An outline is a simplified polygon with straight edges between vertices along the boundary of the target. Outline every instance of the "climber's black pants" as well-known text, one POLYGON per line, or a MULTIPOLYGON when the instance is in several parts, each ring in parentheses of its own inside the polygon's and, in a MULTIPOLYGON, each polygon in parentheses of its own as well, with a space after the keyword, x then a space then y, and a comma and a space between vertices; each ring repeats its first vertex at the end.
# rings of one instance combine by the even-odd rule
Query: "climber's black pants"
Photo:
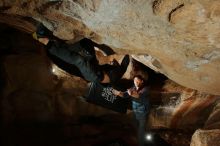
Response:
POLYGON ((126 70, 127 69, 127 65, 123 66, 124 65, 112 65, 106 64, 101 66, 99 65, 94 52, 91 54, 92 53, 87 53, 86 49, 81 46, 79 42, 78 42, 74 44, 67 44, 64 42, 59 40, 57 41, 50 41, 47 46, 48 50, 51 54, 56 56, 62 60, 68 63, 76 66, 80 71, 84 78, 88 81, 95 82, 99 82, 103 80, 103 73, 105 72, 108 76, 110 78, 110 82, 113 83, 117 82, 122 76, 126 70))
POLYGON ((89 81, 94 82, 101 81, 103 77, 102 72, 95 57, 88 54, 88 56, 85 56, 85 52, 84 54, 80 53, 82 52, 84 48, 81 47, 79 43, 71 44, 67 44, 63 42, 55 41, 50 41, 47 46, 48 50, 51 54, 56 56, 66 62, 74 65, 79 69, 85 79, 89 81))

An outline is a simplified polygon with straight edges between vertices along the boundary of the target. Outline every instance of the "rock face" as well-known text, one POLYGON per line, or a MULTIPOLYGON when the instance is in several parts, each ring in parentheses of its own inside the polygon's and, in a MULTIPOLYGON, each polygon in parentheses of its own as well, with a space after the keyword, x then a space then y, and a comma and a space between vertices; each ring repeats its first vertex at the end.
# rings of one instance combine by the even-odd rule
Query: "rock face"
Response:
POLYGON ((150 119, 151 127, 159 128, 166 128, 187 130, 192 132, 198 128, 204 127, 208 129, 220 128, 219 125, 219 112, 218 108, 219 102, 219 97, 198 92, 198 91, 183 87, 173 82, 168 80, 165 84, 163 88, 163 92, 161 93, 162 99, 162 103, 157 107, 153 109, 150 115, 150 119))
POLYGON ((219 106, 220 108, 220 104, 218 101, 213 108, 213 109, 206 122, 204 126, 205 129, 219 129, 220 127, 220 110, 219 106))
MULTIPOLYGON (((43 23, 57 36, 63 39, 75 41, 83 37, 87 37, 97 42, 105 44, 112 47, 117 53, 127 53, 136 55, 140 54, 149 55, 155 61, 151 63, 155 69, 181 85, 201 91, 213 94, 220 94, 220 80, 219 76, 220 68, 220 44, 219 40, 220 36, 220 1, 216 0, 126 0, 121 1, 115 0, 78 0, 48 1, 50 0, 40 1, 2 0, 0 3, 0 10, 3 15, 18 15, 24 17, 30 17, 43 23)), ((6 21, 1 19, 7 23, 11 23, 13 21, 6 21)), ((148 60, 142 59, 143 64, 148 60)), ((26 18, 22 21, 28 21, 26 18)))
POLYGON ((192 140, 190 146, 219 146, 220 144, 219 138, 220 134, 220 130, 197 130, 194 134, 192 138, 192 140))

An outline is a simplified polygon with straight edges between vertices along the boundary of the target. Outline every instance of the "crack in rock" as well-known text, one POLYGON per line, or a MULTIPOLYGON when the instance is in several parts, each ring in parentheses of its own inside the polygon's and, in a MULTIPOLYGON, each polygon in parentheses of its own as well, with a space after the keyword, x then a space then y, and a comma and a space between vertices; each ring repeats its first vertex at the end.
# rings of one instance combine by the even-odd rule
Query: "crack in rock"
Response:
POLYGON ((171 19, 172 14, 185 5, 183 4, 180 5, 176 7, 177 8, 172 9, 168 16, 168 19, 170 23, 171 19))

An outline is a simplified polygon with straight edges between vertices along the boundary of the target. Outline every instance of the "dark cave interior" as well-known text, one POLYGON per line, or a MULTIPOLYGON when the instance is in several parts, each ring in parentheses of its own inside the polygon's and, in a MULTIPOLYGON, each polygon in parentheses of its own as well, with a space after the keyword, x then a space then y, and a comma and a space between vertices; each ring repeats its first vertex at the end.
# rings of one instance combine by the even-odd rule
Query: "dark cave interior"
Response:
MULTIPOLYGON (((67 64, 55 57, 47 54, 42 45, 33 40, 30 34, 25 33, 4 24, 0 24, 0 56, 1 62, 0 66, 1 94, 1 130, 1 145, 10 146, 28 146, 32 145, 35 146, 57 145, 68 146, 72 145, 93 146, 132 146, 136 145, 135 135, 134 137, 135 130, 131 123, 126 121, 131 120, 129 116, 118 114, 108 114, 100 116, 92 115, 86 115, 73 117, 63 116, 56 107, 55 104, 53 111, 48 114, 53 118, 40 118, 39 113, 34 113, 37 111, 24 107, 17 113, 16 108, 4 106, 6 98, 14 98, 18 95, 13 96, 13 91, 11 95, 6 97, 6 92, 8 95, 8 91, 14 90, 16 89, 5 89, 6 87, 7 80, 11 80, 8 77, 8 72, 6 72, 4 63, 6 57, 33 54, 43 57, 44 65, 49 66, 51 60, 61 68, 71 74, 77 74, 77 76, 81 76, 80 72, 70 64, 67 64), (10 108, 6 110, 5 108, 10 108)), ((167 78, 163 75, 155 72, 141 63, 137 63, 138 68, 148 73, 149 77, 147 84, 151 85, 153 99, 151 101, 153 106, 159 106, 161 102, 161 96, 159 91, 162 91, 163 83, 167 78)), ((154 137, 154 142, 147 143, 146 145, 153 146, 160 146, 170 145, 157 134, 154 137)), ((124 87, 130 86, 133 81, 122 80, 124 87)), ((26 84, 24 87, 20 87, 23 84, 19 84, 19 89, 26 88, 26 84)), ((29 78, 33 75, 25 75, 25 71, 23 75, 29 78)), ((23 106, 26 104, 30 104, 32 106, 28 99, 23 106)), ((27 98, 30 94, 24 93, 27 98)), ((9 101, 10 102, 16 102, 16 99, 9 101)), ((17 103, 8 103, 13 105, 17 105, 17 103)), ((16 74, 20 70, 14 70, 16 74)), ((40 93, 37 98, 41 98, 40 93)), ((39 105, 33 105, 33 107, 37 107, 39 105)), ((32 78, 35 78, 34 73, 32 78)), ((42 111, 40 110, 36 112, 42 111)))

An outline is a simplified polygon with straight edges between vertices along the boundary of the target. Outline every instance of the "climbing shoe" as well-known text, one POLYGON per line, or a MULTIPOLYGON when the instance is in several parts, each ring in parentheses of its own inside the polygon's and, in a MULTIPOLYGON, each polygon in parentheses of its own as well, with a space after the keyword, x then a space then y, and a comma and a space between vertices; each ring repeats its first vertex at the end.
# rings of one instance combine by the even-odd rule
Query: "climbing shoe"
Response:
POLYGON ((41 23, 37 25, 37 28, 36 33, 35 31, 32 35, 35 40, 38 40, 40 38, 50 38, 52 36, 52 32, 48 29, 41 23))

